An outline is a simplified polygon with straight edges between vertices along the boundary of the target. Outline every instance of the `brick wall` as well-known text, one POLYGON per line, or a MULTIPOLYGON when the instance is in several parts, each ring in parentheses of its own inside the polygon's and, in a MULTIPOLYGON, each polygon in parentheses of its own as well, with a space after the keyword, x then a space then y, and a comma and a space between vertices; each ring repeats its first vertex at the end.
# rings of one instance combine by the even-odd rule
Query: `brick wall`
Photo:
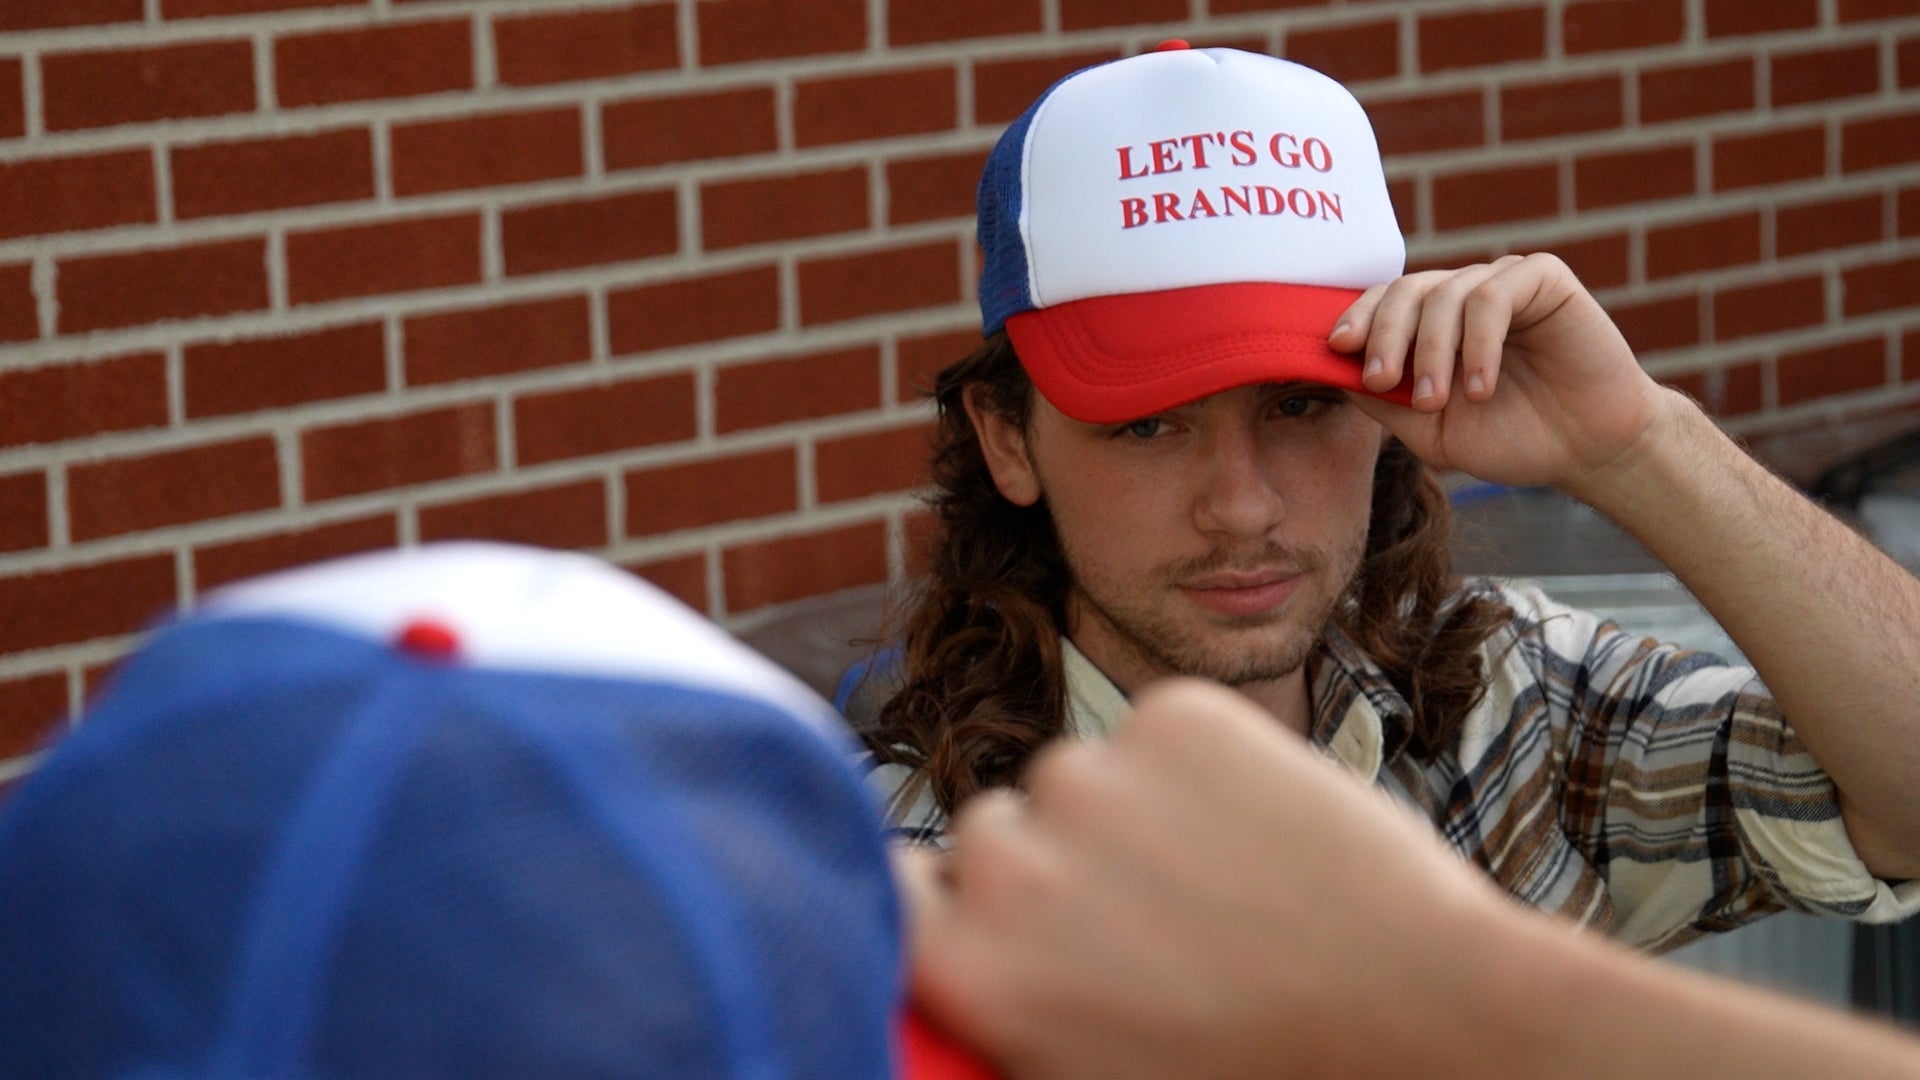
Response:
POLYGON ((1350 82, 1375 115, 1413 263, 1428 266, 1541 247, 1563 253, 1615 313, 1651 371, 1688 389, 1743 433, 1900 408, 1920 395, 1920 0, 687 0, 0 0, 0 778, 87 691, 145 621, 226 580, 319 556, 463 535, 507 538, 605 553, 736 627, 803 597, 907 574, 926 415, 913 390, 974 337, 970 203, 977 166, 998 130, 1056 75, 1175 36, 1289 55, 1350 82))

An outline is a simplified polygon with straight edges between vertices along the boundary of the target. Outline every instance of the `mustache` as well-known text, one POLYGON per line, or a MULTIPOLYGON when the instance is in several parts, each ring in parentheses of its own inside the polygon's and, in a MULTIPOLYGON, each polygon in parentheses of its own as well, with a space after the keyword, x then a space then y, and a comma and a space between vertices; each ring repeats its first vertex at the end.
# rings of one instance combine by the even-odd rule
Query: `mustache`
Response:
POLYGON ((1271 570, 1292 574, 1309 573, 1327 565, 1328 554, 1315 548, 1299 548, 1273 543, 1251 545, 1217 547, 1199 556, 1167 564, 1162 571, 1167 580, 1178 581, 1220 573, 1249 573, 1271 570))

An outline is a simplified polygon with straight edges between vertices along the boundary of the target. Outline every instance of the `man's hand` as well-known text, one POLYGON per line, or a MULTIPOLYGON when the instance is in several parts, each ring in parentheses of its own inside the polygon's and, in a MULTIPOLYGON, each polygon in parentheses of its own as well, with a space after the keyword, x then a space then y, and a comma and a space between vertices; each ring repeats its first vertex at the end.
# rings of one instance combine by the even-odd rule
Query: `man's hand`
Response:
POLYGON ((1513 485, 1551 484, 1575 489, 1596 471, 1623 461, 1656 423, 1664 394, 1642 369, 1613 322, 1562 261, 1552 255, 1507 256, 1489 264, 1409 275, 1366 291, 1341 319, 1329 342, 1336 348, 1364 353, 1366 386, 1382 390, 1396 386, 1410 369, 1415 388, 1411 409, 1362 396, 1353 399, 1433 467, 1460 469, 1484 480, 1513 485))
POLYGON ((1002 791, 982 796, 961 810, 945 857, 908 853, 915 994, 930 1015, 1016 1076, 1193 1077, 1387 1074, 1404 1069, 1438 1075, 1440 1064, 1473 1065, 1481 1049, 1462 1038, 1461 996, 1432 990, 1491 959, 1475 945, 1508 905, 1489 884, 1438 843, 1424 823, 1321 757, 1244 698, 1208 683, 1161 683, 1140 695, 1134 715, 1111 742, 1059 743, 1035 759, 1025 800, 1002 791))

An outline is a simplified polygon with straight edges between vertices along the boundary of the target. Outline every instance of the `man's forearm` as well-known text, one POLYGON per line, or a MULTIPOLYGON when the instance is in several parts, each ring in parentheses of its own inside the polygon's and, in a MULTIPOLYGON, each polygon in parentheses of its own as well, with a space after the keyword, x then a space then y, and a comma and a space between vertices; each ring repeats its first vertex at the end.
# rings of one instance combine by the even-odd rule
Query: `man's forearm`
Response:
POLYGON ((1687 399, 1669 391, 1663 414, 1644 439, 1617 467, 1586 477, 1566 489, 1635 534, 1705 605, 1754 664, 1806 745, 1835 780, 1854 845, 1873 870, 1883 877, 1920 877, 1920 803, 1910 797, 1920 779, 1920 582, 1844 524, 1805 498, 1739 449, 1687 399))

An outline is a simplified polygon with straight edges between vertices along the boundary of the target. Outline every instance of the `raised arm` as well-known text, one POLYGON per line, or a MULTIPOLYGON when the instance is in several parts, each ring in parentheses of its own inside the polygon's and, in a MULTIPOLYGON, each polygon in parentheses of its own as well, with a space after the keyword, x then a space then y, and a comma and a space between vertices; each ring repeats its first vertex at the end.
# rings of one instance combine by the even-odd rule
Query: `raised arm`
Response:
POLYGON ((1920 779, 1920 581, 1739 450, 1692 402, 1646 377, 1618 330, 1563 263, 1549 256, 1530 256, 1457 271, 1412 275, 1362 296, 1332 340, 1337 347, 1366 348, 1370 386, 1392 386, 1410 364, 1417 389, 1411 410, 1363 399, 1363 405, 1428 462, 1502 484, 1551 484, 1594 507, 1640 539, 1706 606, 1753 663, 1802 740, 1833 779, 1850 837, 1866 865, 1882 879, 1920 877, 1920 801, 1910 797, 1920 779))

